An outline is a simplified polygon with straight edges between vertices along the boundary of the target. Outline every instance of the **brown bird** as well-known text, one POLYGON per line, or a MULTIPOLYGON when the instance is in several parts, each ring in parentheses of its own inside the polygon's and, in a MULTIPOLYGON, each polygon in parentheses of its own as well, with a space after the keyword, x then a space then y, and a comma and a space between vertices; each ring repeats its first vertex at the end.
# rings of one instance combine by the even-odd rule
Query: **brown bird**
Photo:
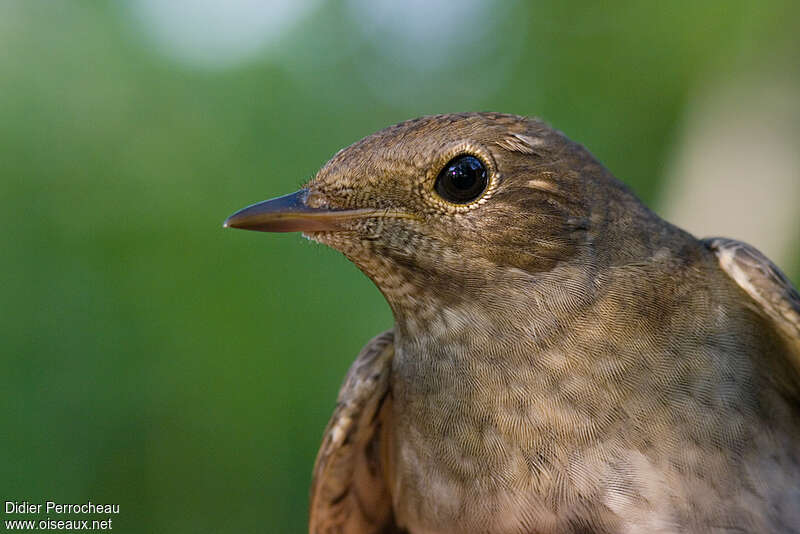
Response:
POLYGON ((752 246, 728 239, 699 240, 656 216, 582 147, 537 120, 491 112, 424 117, 389 127, 337 153, 302 191, 242 209, 227 220, 225 226, 273 232, 301 231, 311 239, 339 250, 375 282, 393 310, 395 326, 367 343, 346 377, 314 467, 310 515, 310 533, 513 534, 577 533, 800 532, 800 296, 780 270, 752 246))

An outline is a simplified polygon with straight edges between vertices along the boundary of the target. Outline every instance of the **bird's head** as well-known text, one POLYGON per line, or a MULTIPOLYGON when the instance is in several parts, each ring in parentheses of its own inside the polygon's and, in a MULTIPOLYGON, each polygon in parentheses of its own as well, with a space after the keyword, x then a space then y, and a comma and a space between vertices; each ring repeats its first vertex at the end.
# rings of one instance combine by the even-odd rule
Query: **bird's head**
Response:
POLYGON ((227 219, 224 226, 272 232, 301 231, 309 238, 341 251, 377 284, 397 315, 426 303, 480 298, 500 292, 505 283, 516 287, 561 268, 575 270, 578 264, 587 270, 594 260, 593 243, 606 227, 607 204, 597 197, 615 181, 587 151, 539 121, 511 115, 474 113, 425 117, 386 128, 340 151, 299 192, 246 207, 227 219))

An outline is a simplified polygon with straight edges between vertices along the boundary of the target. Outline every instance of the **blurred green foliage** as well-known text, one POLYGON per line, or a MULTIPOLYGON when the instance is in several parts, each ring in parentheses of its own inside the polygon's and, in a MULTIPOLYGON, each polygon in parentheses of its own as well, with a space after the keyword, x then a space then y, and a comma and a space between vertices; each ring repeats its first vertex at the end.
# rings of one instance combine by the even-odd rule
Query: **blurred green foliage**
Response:
MULTIPOLYGON (((134 27, 123 4, 94 2, 4 2, 0 10, 0 199, 1 240, 0 286, 3 407, 0 411, 0 494, 12 500, 117 503, 122 507, 114 528, 124 532, 301 532, 305 529, 308 485, 315 452, 346 368, 365 340, 392 324, 388 308, 370 282, 338 254, 293 236, 222 231, 221 220, 243 205, 294 190, 338 149, 388 124, 423 114, 471 110, 492 110, 540 116, 585 145, 652 204, 656 199, 659 181, 691 88, 709 78, 759 70, 797 50, 797 3, 775 1, 565 2, 514 3, 509 31, 517 34, 504 79, 479 95, 459 91, 482 75, 481 63, 432 76, 413 98, 394 102, 369 87, 357 70, 360 61, 376 51, 358 40, 354 22, 337 2, 325 3, 280 45, 283 63, 265 58, 220 71, 186 67, 159 54, 134 27)), ((382 84, 405 75, 388 61, 382 84)))

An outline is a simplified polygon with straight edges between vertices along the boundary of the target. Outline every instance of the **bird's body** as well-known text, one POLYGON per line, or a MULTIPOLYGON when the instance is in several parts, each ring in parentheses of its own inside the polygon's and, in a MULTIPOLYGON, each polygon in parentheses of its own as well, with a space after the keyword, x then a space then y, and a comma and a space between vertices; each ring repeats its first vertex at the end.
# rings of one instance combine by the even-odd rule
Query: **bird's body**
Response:
POLYGON ((390 127, 338 153, 297 198, 253 206, 230 218, 232 226, 268 230, 303 230, 311 238, 342 251, 378 285, 394 312, 395 328, 369 343, 351 368, 321 448, 312 485, 311 532, 443 534, 460 533, 511 534, 661 532, 800 532, 800 297, 778 270, 753 248, 730 240, 699 240, 652 214, 582 148, 538 121, 495 113, 428 117, 390 127))
MULTIPOLYGON (((780 384, 791 370, 775 368, 760 356, 781 351, 780 340, 763 336, 764 322, 746 306, 724 307, 713 303, 741 299, 741 292, 723 273, 710 279, 702 274, 714 268, 712 255, 697 243, 696 258, 677 258, 668 250, 656 251, 651 265, 619 266, 597 285, 595 294, 578 307, 548 309, 548 321, 530 309, 509 307, 507 320, 493 321, 473 305, 443 309, 426 331, 442 332, 440 336, 396 329, 391 381, 394 510, 399 522, 415 533, 505 532, 702 532, 712 525, 716 532, 783 532, 782 518, 800 512, 800 488, 798 415, 789 384, 780 384), (471 321, 476 318, 487 328, 476 338, 471 321), (709 317, 707 322, 696 321, 697 314, 709 317)), ((537 295, 542 302, 555 302, 551 296, 537 295)))

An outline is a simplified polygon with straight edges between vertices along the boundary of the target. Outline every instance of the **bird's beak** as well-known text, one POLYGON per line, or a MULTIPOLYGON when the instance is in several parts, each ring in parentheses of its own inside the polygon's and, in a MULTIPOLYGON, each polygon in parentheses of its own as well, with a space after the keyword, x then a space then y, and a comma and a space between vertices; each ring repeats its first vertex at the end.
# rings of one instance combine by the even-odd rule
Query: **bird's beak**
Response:
POLYGON ((291 232, 295 231, 314 232, 336 231, 344 229, 341 222, 374 214, 374 210, 359 209, 353 210, 340 210, 310 207, 306 203, 309 193, 308 189, 302 189, 294 193, 251 205, 236 212, 227 218, 223 223, 223 227, 227 227, 268 232, 291 232))

